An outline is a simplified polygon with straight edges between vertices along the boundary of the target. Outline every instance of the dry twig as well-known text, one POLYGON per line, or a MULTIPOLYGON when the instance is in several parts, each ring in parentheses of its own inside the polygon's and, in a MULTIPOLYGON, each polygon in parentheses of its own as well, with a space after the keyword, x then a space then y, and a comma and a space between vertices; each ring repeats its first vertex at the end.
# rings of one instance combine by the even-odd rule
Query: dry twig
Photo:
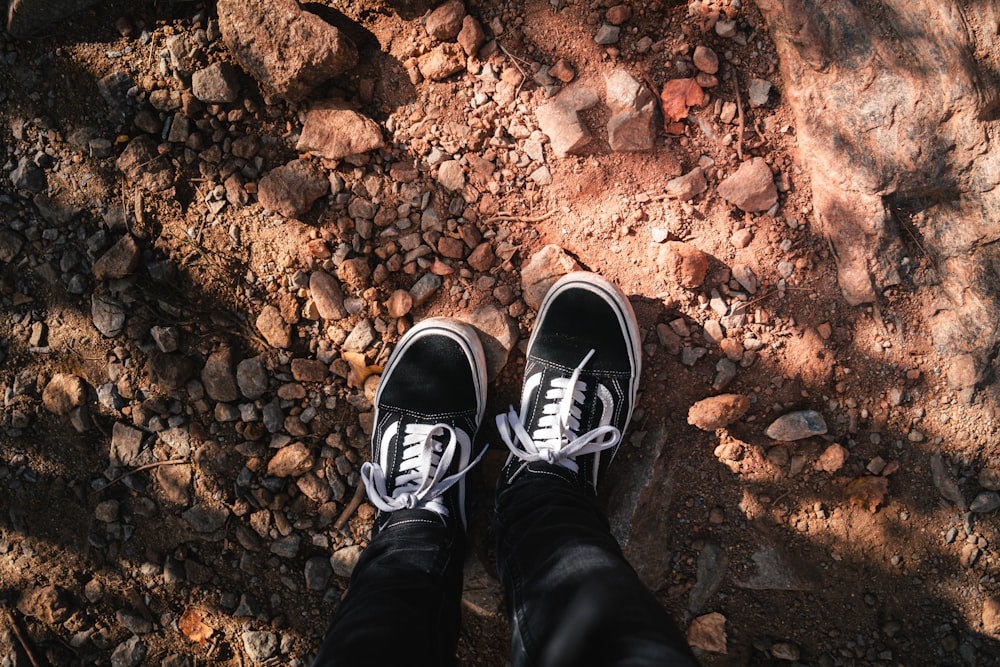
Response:
POLYGON ((333 529, 336 531, 341 531, 348 521, 364 500, 365 494, 365 487, 363 481, 359 480, 356 487, 353 497, 344 509, 334 524, 333 529))
POLYGON ((742 148, 745 125, 745 118, 743 105, 740 90, 740 85, 738 75, 735 69, 732 70, 733 75, 734 91, 736 98, 738 113, 738 126, 736 138, 736 148, 738 157, 742 161, 744 157, 742 148))
POLYGON ((91 494, 95 494, 107 489, 113 485, 134 474, 141 471, 158 467, 170 465, 190 464, 192 462, 188 459, 172 459, 165 461, 159 461, 143 465, 123 473, 109 482, 109 483, 99 489, 94 490, 91 494))
POLYGON ((11 629, 14 635, 26 656, 33 667, 41 667, 41 664, 34 653, 31 642, 22 630, 19 624, 7 608, 3 606, 2 611, 7 624, 11 629))
POLYGON ((541 215, 532 217, 526 216, 520 216, 504 213, 502 212, 495 216, 485 219, 482 224, 489 224, 495 222, 511 222, 534 223, 541 222, 552 216, 557 211, 551 210, 541 215))

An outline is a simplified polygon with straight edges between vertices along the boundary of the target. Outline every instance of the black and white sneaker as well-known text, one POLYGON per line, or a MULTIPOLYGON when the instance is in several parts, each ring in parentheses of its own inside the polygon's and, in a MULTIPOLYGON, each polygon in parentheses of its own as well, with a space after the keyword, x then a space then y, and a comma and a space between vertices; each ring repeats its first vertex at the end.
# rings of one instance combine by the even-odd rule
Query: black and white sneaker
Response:
POLYGON ((519 413, 513 409, 496 417, 498 431, 511 453, 501 474, 500 492, 522 474, 551 474, 551 465, 560 466, 582 483, 596 490, 599 479, 613 458, 633 411, 641 367, 641 351, 637 321, 629 300, 616 285, 593 273, 577 272, 566 275, 552 286, 541 305, 527 350, 527 358, 519 413))
POLYGON ((462 531, 466 528, 465 475, 481 458, 486 448, 473 459, 473 442, 484 413, 486 377, 484 351, 473 328, 454 320, 435 318, 421 322, 406 333, 392 353, 381 378, 376 395, 371 461, 362 465, 361 473, 370 501, 379 509, 375 528, 383 528, 398 510, 426 510, 438 514, 441 520, 451 526, 456 518, 462 531))

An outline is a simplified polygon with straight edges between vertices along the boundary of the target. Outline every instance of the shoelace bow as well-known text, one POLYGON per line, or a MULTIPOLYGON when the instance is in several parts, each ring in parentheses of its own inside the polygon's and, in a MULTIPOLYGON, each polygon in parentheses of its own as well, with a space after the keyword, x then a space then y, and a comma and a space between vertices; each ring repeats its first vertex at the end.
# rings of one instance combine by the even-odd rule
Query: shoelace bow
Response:
MULTIPOLYGON (((517 414, 512 405, 507 414, 499 414, 495 420, 502 439, 512 454, 524 463, 513 476, 518 474, 531 462, 540 461, 560 465, 574 472, 580 469, 574 460, 578 456, 596 453, 613 447, 621 440, 621 432, 614 425, 601 426, 577 436, 587 384, 579 379, 583 369, 596 351, 592 348, 568 378, 554 378, 546 391, 542 417, 538 419, 538 427, 530 436, 523 425, 523 416, 517 414)), ((539 391, 546 390, 540 386, 539 391)))
POLYGON ((438 498, 466 475, 468 471, 476 465, 485 453, 486 448, 466 467, 452 475, 445 476, 458 450, 456 428, 444 423, 433 424, 412 423, 405 426, 402 459, 398 475, 394 478, 394 487, 391 496, 387 489, 385 473, 379 464, 371 462, 364 463, 360 472, 370 500, 377 508, 388 512, 404 509, 429 509, 447 517, 449 511, 438 498), (447 433, 449 439, 443 444, 437 438, 447 433))

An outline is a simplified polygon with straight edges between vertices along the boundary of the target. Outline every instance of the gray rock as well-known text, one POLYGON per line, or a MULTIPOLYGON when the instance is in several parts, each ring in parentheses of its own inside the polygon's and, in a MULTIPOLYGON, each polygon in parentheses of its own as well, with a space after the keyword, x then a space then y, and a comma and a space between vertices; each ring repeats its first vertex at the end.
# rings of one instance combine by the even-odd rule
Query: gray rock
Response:
POLYGON ((225 524, 229 515, 229 511, 225 508, 215 508, 200 504, 196 504, 186 511, 181 515, 193 530, 199 533, 212 533, 222 528, 225 524))
POLYGON ((697 167, 687 173, 672 179, 667 182, 665 188, 666 194, 681 200, 686 201, 703 192, 707 189, 707 182, 702 167, 697 167))
POLYGON ((282 558, 290 559, 295 557, 298 553, 301 541, 300 535, 293 534, 275 541, 270 546, 270 552, 282 558))
POLYGON ((192 76, 192 92, 198 100, 208 103, 232 103, 239 97, 240 85, 238 73, 232 66, 225 62, 217 61, 205 68, 197 71, 192 76))
POLYGON ((619 41, 620 35, 620 27, 607 24, 603 24, 594 38, 595 42, 600 45, 608 45, 615 44, 619 41))
POLYGON ((245 652, 250 660, 255 663, 265 662, 277 652, 279 641, 277 637, 274 633, 266 631, 255 631, 247 630, 242 633, 242 640, 245 652))
POLYGON ((179 350, 181 332, 178 327, 173 327, 153 326, 150 330, 151 337, 161 352, 166 353, 171 353, 179 350))
POLYGON ((777 191, 770 168, 763 158, 755 157, 741 164, 737 171, 725 179, 718 187, 718 193, 726 200, 746 212, 757 212, 769 210, 777 201, 777 191))
POLYGON ((292 101, 300 101, 319 85, 330 78, 346 71, 357 63, 357 51, 354 45, 335 27, 317 15, 304 10, 295 0, 273 0, 268 3, 266 11, 262 11, 259 3, 252 0, 223 0, 217 5, 221 35, 228 49, 253 77, 285 99, 292 101))
POLYGON ((344 578, 349 578, 353 572, 362 552, 362 547, 355 545, 342 548, 334 552, 330 558, 330 563, 334 573, 339 577, 344 578))
POLYGON ((110 464, 116 466, 131 466, 135 464, 138 458, 144 436, 144 433, 121 422, 115 422, 112 431, 112 438, 109 453, 110 464))
POLYGON ((24 240, 18 233, 4 229, 0 229, 0 262, 9 263, 19 254, 24 244, 24 240))
POLYGON ((735 363, 729 359, 724 357, 716 363, 716 374, 713 383, 713 390, 720 391, 726 389, 731 382, 735 379, 737 372, 737 367, 735 363))
POLYGON ((329 100, 315 104, 306 115, 302 131, 296 149, 302 151, 311 151, 330 159, 340 159, 350 155, 361 154, 384 147, 384 141, 380 127, 375 122, 354 110, 345 102, 338 100, 329 100))
POLYGON ((324 320, 335 321, 348 316, 348 312, 344 306, 344 295, 340 284, 334 277, 322 270, 316 270, 310 275, 309 286, 310 293, 320 315, 324 320))
POLYGON ((201 373, 201 380, 207 394, 212 400, 222 402, 229 402, 237 400, 239 393, 236 378, 233 371, 234 365, 234 352, 230 347, 224 346, 210 354, 201 373))
POLYGON ((99 79, 97 82, 98 91, 108 105, 113 109, 121 111, 126 109, 129 101, 128 92, 135 84, 131 76, 125 71, 118 70, 110 73, 99 79))
POLYGON ((97 280, 118 279, 126 277, 134 272, 140 260, 140 248, 131 235, 126 234, 105 252, 93 265, 93 275, 97 280))
POLYGON ((755 107, 759 107, 767 104, 770 94, 772 86, 771 82, 753 77, 750 82, 748 95, 751 106, 755 107))
POLYGON ((367 319, 363 319, 357 323, 342 345, 342 349, 349 351, 362 352, 374 341, 376 335, 372 323, 367 319))
POLYGON ((681 351, 681 363, 692 368, 696 362, 707 354, 707 350, 702 347, 696 347, 684 346, 681 351))
POLYGON ((741 588, 752 590, 783 590, 796 591, 809 590, 813 588, 809 581, 794 571, 790 565, 773 546, 764 546, 751 555, 756 567, 756 573, 746 581, 737 581, 736 585, 741 588))
POLYGON ((317 591, 321 591, 325 590, 333 573, 329 558, 321 557, 313 557, 308 560, 305 565, 304 574, 306 586, 308 590, 317 591))
POLYGON ((751 268, 744 264, 734 264, 731 270, 733 278, 751 295, 756 294, 758 287, 758 281, 756 276, 751 268))
POLYGON ((820 413, 812 410, 806 410, 789 413, 778 418, 766 429, 766 434, 770 439, 788 442, 802 439, 817 435, 821 435, 827 433, 827 426, 823 417, 820 413))
POLYGON ((23 157, 19 160, 17 165, 10 174, 10 179, 13 186, 16 190, 37 193, 43 192, 47 187, 47 180, 44 171, 28 157, 23 157))
POLYGON ((147 650, 145 646, 137 635, 133 635, 132 637, 117 646, 111 656, 111 667, 138 667, 145 658, 147 650))
POLYGON ((128 609, 119 609, 116 613, 117 620, 124 628, 135 634, 147 634, 153 630, 153 624, 142 616, 128 609))
POLYGON ((705 605, 720 588, 728 569, 728 557, 721 547, 712 543, 706 543, 698 557, 696 582, 689 592, 688 612, 693 615, 698 615, 705 605))
POLYGON ((267 389, 268 381, 268 376, 266 368, 260 356, 243 360, 237 365, 236 374, 236 381, 240 391, 246 398, 253 400, 263 395, 267 389))
POLYGON ((1000 508, 1000 493, 993 491, 979 493, 969 506, 969 508, 972 512, 983 513, 990 513, 1000 508))
POLYGON ((418 307, 427 301, 442 284, 441 278, 434 274, 428 273, 423 276, 410 288, 409 292, 413 302, 413 307, 418 307))

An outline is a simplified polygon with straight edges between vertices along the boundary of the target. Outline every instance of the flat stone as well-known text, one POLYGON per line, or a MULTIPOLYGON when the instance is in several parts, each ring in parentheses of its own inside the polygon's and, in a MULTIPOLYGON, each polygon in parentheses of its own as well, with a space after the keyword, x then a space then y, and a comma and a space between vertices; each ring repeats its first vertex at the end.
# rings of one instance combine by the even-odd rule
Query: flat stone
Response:
POLYGON ((588 109, 598 103, 600 98, 594 90, 578 83, 566 88, 554 98, 535 109, 535 115, 540 129, 549 139, 554 154, 560 158, 581 152, 592 140, 592 136, 577 112, 588 109))
POLYGON ((375 332, 374 328, 369 320, 363 319, 357 323, 341 346, 343 350, 358 352, 362 352, 368 348, 375 339, 375 332))
POLYGON ((126 235, 117 242, 96 261, 93 266, 93 275, 97 280, 114 279, 124 278, 134 272, 140 260, 140 248, 131 235, 126 235))
POLYGON ((153 475, 154 480, 162 493, 163 499, 170 503, 182 506, 187 506, 191 500, 193 489, 193 474, 190 465, 171 465, 156 468, 153 475))
POLYGON ((289 326, 282 318, 280 312, 276 307, 269 305, 263 308, 256 321, 256 326, 258 330, 270 346, 282 349, 286 349, 291 346, 291 330, 289 326))
POLYGON ((311 272, 309 286, 310 293, 320 315, 325 320, 332 321, 341 320, 349 315, 344 305, 344 295, 339 282, 335 278, 324 271, 319 270, 311 272))
POLYGON ((201 504, 196 504, 181 515, 191 528, 196 532, 205 534, 209 533, 213 533, 221 529, 225 524, 229 516, 229 511, 225 508, 216 508, 201 504))
POLYGON ((420 307, 440 288, 442 281, 440 277, 431 273, 426 273, 408 290, 413 301, 413 307, 420 307))
POLYGON ((220 0, 217 6, 220 32, 227 47, 237 60, 255 79, 289 101, 300 101, 319 85, 332 77, 345 72, 357 64, 358 55, 355 46, 335 27, 315 14, 304 10, 296 0, 220 0))
POLYGON ((668 180, 665 187, 666 194, 672 197, 685 201, 689 200, 705 191, 708 186, 702 167, 697 167, 681 176, 668 180))
POLYGON ((236 70, 229 64, 218 60, 205 68, 197 71, 192 76, 192 93, 199 100, 206 103, 232 103, 238 99, 240 88, 239 76, 236 70))
POLYGON ((239 397, 239 393, 234 370, 235 360, 233 350, 227 346, 223 346, 210 354, 201 373, 201 380, 207 394, 213 401, 228 402, 234 401, 239 397))
POLYGON ((138 667, 143 661, 146 656, 147 651, 146 647, 137 634, 133 635, 116 647, 111 656, 111 667, 138 667))
POLYGON ((450 160, 440 163, 437 179, 439 183, 449 191, 460 191, 465 187, 466 181, 464 170, 460 162, 456 160, 450 160))
POLYGON ((466 260, 469 265, 473 270, 481 272, 487 272, 496 264, 496 256, 489 241, 484 241, 475 247, 466 260))
POLYGON ((116 466, 131 466, 135 464, 138 458, 144 436, 144 432, 117 421, 112 428, 112 438, 109 453, 110 464, 116 466))
POLYGON ((332 160, 338 160, 350 155, 361 154, 382 148, 385 144, 380 127, 375 122, 351 108, 347 103, 340 100, 328 100, 316 104, 307 112, 301 135, 295 148, 300 151, 310 151, 332 160))
POLYGON ((793 412, 782 416, 775 420, 764 432, 770 439, 789 442, 827 433, 827 426, 821 413, 811 410, 793 412))
POLYGON ((545 295, 551 286, 563 276, 571 272, 581 270, 580 265, 558 245, 550 244, 537 251, 522 268, 521 275, 522 294, 525 301, 529 306, 536 310, 540 307, 545 295))
POLYGON ((301 537, 297 534, 293 534, 277 540, 271 543, 269 550, 272 553, 282 558, 289 559, 295 558, 298 554, 301 544, 301 537))
POLYGON ((307 446, 300 442, 294 442, 276 451, 268 464, 267 471, 268 475, 278 477, 288 477, 299 476, 306 473, 312 468, 314 460, 307 446))
POLYGON ((757 293, 758 285, 758 280, 754 272, 748 265, 742 264, 734 264, 731 269, 732 276, 739 284, 745 290, 752 295, 757 293))
POLYGON ((607 24, 602 24, 594 38, 595 42, 600 45, 608 45, 615 44, 619 41, 620 35, 620 27, 618 26, 607 24))
POLYGON ((269 211, 276 212, 287 217, 295 217, 309 210, 315 201, 327 193, 329 189, 329 179, 317 168, 304 160, 293 160, 287 164, 276 168, 267 173, 260 181, 258 189, 258 198, 262 206, 269 211))
POLYGON ((749 398, 741 394, 724 394, 700 400, 689 408, 687 422, 692 425, 704 431, 712 431, 728 426, 742 417, 748 410, 750 406, 749 398))
POLYGON ((150 328, 150 335, 160 352, 167 354, 177 351, 180 347, 181 331, 178 327, 172 327, 154 326, 150 328))
POLYGON ((450 43, 443 43, 418 58, 417 65, 421 75, 426 79, 437 81, 443 80, 456 73, 465 69, 465 54, 462 48, 456 44, 450 43))
POLYGON ((278 636, 273 633, 268 631, 257 631, 247 630, 242 633, 241 638, 246 655, 253 663, 261 663, 266 661, 276 654, 279 644, 278 636))
POLYGON ((326 378, 329 372, 328 366, 319 360, 313 359, 304 359, 298 358, 291 361, 291 370, 293 378, 298 382, 323 382, 326 378))
POLYGON ((324 503, 331 499, 333 494, 331 484, 325 479, 320 478, 312 472, 308 472, 296 480, 296 485, 303 494, 311 500, 319 504, 324 503))
POLYGON ((742 163, 735 173, 726 178, 718 187, 718 193, 728 202, 747 212, 757 212, 769 210, 777 201, 777 191, 770 168, 763 158, 756 157, 742 163))
POLYGON ((47 384, 42 395, 43 406, 50 412, 57 415, 67 415, 74 409, 82 405, 86 399, 86 385, 80 377, 71 374, 57 373, 47 384))
POLYGON ((703 286, 709 263, 709 255, 689 244, 677 241, 669 241, 662 245, 658 253, 657 265, 663 271, 675 282, 686 289, 697 289, 703 286))
POLYGON ((609 144, 614 151, 645 151, 653 148, 656 132, 655 119, 658 105, 656 98, 647 88, 632 77, 627 71, 619 69, 614 71, 606 80, 606 102, 612 113, 607 125, 609 144))
POLYGON ((14 169, 10 172, 10 180, 15 189, 21 191, 31 193, 42 193, 47 187, 47 179, 43 170, 28 157, 22 157, 18 162, 14 169))
POLYGON ((169 188, 173 185, 174 177, 174 170, 169 160, 158 152, 156 143, 153 138, 145 135, 140 135, 129 142, 125 149, 116 161, 116 165, 128 180, 139 185, 152 192, 160 192, 169 188))
POLYGON ((148 355, 147 368, 157 383, 166 389, 177 389, 183 387, 187 381, 193 377, 197 369, 193 360, 186 355, 173 353, 169 354, 162 353, 158 349, 153 351, 148 355))
POLYGON ((426 19, 425 26, 427 33, 431 38, 441 41, 453 40, 458 36, 462 28, 466 12, 463 2, 459 0, 451 0, 436 8, 426 19))
POLYGON ((756 78, 752 78, 749 85, 748 96, 750 105, 754 107, 760 107, 767 104, 770 94, 772 86, 771 82, 756 78))

